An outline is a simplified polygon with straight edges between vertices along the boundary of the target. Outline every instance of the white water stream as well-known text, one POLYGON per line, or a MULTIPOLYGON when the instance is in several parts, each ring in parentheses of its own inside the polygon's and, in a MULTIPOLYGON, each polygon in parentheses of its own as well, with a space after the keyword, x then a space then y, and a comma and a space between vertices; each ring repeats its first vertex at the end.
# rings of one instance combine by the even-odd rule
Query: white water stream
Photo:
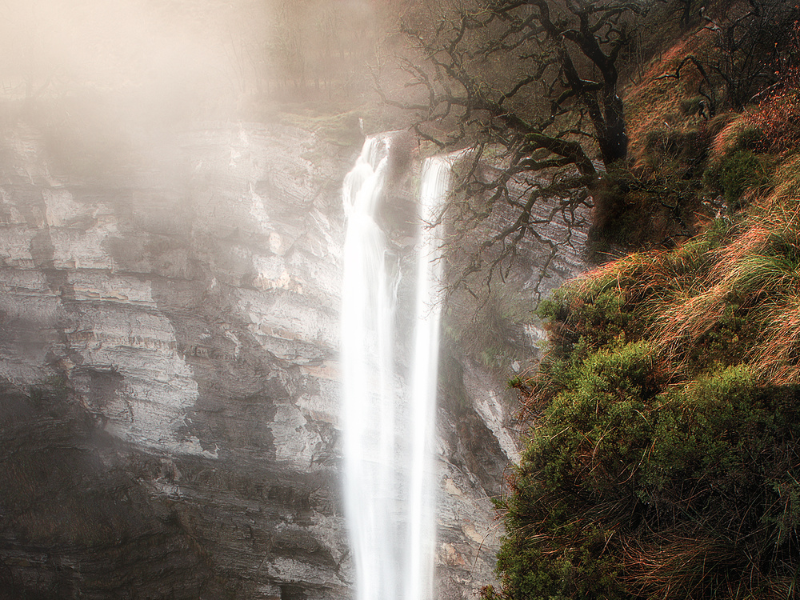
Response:
POLYGON ((343 184, 343 201, 347 218, 342 295, 342 333, 344 488, 346 514, 355 568, 356 600, 433 600, 436 519, 435 512, 436 485, 434 452, 439 325, 439 303, 434 300, 441 280, 441 226, 427 226, 436 221, 448 189, 451 164, 446 158, 428 159, 423 168, 420 196, 421 227, 416 270, 416 314, 409 391, 405 391, 395 371, 395 311, 400 274, 390 255, 386 236, 375 220, 383 192, 391 137, 367 138, 357 162, 343 184))

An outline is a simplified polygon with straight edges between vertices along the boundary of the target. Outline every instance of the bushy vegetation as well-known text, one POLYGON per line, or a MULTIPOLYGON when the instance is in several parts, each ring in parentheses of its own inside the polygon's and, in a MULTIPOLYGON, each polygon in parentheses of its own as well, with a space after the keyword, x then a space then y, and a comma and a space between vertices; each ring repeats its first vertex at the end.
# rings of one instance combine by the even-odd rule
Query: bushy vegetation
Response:
POLYGON ((800 213, 766 207, 735 225, 720 224, 675 250, 635 254, 593 272, 541 305, 540 313, 550 321, 551 353, 534 380, 522 383, 526 411, 534 423, 525 457, 510 479, 511 494, 499 502, 509 530, 498 562, 504 591, 487 590, 487 597, 536 599, 569 598, 794 598, 800 546, 800 265, 800 213))
MULTIPOLYGON (((653 65, 650 83, 630 87, 632 166, 611 174, 613 183, 599 199, 599 208, 613 213, 608 222, 618 226, 613 243, 649 248, 605 264, 562 289, 538 308, 549 327, 550 351, 532 380, 516 380, 531 427, 524 457, 509 478, 509 493, 498 501, 508 531, 497 564, 502 586, 483 590, 488 600, 645 599, 770 599, 798 597, 800 565, 800 143, 800 88, 796 66, 775 67, 776 80, 739 110, 704 116, 692 110, 692 79, 657 79, 665 63, 653 65), (669 245, 656 240, 658 213, 642 214, 638 231, 625 230, 626 218, 647 206, 672 207, 671 218, 683 226, 686 234, 669 245), (643 109, 650 101, 656 107, 663 92, 663 111, 643 109), (660 120, 664 127, 640 126, 660 120)), ((661 58, 679 64, 704 41, 683 41, 661 58)))

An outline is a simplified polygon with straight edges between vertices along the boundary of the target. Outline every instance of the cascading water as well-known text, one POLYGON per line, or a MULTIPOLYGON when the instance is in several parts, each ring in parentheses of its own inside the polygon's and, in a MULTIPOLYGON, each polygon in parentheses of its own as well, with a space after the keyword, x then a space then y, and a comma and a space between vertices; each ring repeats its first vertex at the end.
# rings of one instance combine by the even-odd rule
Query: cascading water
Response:
POLYGON ((395 311, 399 274, 390 256, 385 234, 376 222, 387 167, 391 137, 367 138, 356 164, 343 183, 343 200, 347 219, 342 296, 342 335, 344 480, 346 513, 355 568, 356 600, 429 600, 433 599, 435 536, 435 501, 434 446, 439 317, 439 304, 433 299, 441 278, 441 227, 435 224, 449 184, 450 161, 440 158, 428 159, 424 165, 420 194, 421 230, 418 248, 416 318, 409 400, 405 402, 401 386, 395 382, 394 335, 395 311))
POLYGON ((344 487, 347 519, 356 575, 357 600, 389 600, 395 596, 397 587, 397 532, 395 513, 397 490, 395 454, 395 408, 393 338, 394 313, 397 280, 390 273, 387 263, 387 245, 385 235, 375 220, 388 162, 389 138, 367 138, 354 168, 345 178, 343 196, 347 227, 343 258, 341 354, 343 382, 343 419, 344 487))
POLYGON ((417 261, 417 288, 414 354, 412 367, 411 424, 411 468, 410 473, 408 536, 408 566, 404 600, 433 599, 435 536, 436 527, 434 459, 436 396, 438 364, 440 303, 436 301, 435 294, 442 279, 443 263, 441 259, 442 239, 441 208, 449 187, 451 167, 449 160, 439 157, 426 159, 423 168, 420 193, 421 233, 417 261))

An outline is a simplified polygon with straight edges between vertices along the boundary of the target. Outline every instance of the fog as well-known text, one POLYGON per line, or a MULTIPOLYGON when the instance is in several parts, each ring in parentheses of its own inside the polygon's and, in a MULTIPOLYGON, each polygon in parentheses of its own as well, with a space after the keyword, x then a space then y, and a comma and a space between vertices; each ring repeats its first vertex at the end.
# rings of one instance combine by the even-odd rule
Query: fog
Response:
POLYGON ((63 137, 76 128, 89 138, 99 130, 112 138, 184 127, 199 120, 266 120, 286 104, 351 105, 359 100, 368 87, 365 67, 375 47, 377 16, 374 3, 364 0, 8 0, 0 3, 0 97, 4 124, 15 123, 21 118, 63 137))
POLYGON ((114 93, 136 95, 152 111, 159 102, 180 102, 195 97, 206 103, 212 96, 223 100, 235 91, 231 76, 231 66, 225 55, 224 34, 232 28, 236 12, 220 3, 205 10, 191 7, 191 3, 158 3, 145 0, 71 0, 66 2, 55 0, 13 0, 5 4, 1 18, 3 95, 7 99, 25 99, 29 101, 114 93))

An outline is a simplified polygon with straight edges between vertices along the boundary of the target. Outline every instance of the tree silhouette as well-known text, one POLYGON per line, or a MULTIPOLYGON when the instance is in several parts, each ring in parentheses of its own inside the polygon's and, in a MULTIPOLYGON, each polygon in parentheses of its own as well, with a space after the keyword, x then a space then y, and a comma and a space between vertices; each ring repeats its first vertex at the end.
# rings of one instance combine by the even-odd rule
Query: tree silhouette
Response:
POLYGON ((606 168, 627 157, 628 140, 622 101, 618 92, 620 55, 629 42, 637 20, 651 7, 651 0, 488 0, 430 4, 409 15, 402 30, 414 42, 418 55, 401 59, 410 91, 402 100, 381 90, 386 103, 415 111, 415 132, 442 151, 470 148, 463 160, 449 209, 451 220, 462 233, 483 223, 499 201, 517 212, 510 224, 481 242, 462 269, 459 283, 472 273, 486 270, 489 281, 497 271, 502 275, 526 236, 541 240, 555 255, 558 244, 542 233, 556 218, 569 228, 577 225, 576 209, 590 203, 591 191, 602 182, 606 168), (500 168, 493 170, 483 168, 487 161, 500 168), (536 206, 548 203, 544 212, 536 206))

